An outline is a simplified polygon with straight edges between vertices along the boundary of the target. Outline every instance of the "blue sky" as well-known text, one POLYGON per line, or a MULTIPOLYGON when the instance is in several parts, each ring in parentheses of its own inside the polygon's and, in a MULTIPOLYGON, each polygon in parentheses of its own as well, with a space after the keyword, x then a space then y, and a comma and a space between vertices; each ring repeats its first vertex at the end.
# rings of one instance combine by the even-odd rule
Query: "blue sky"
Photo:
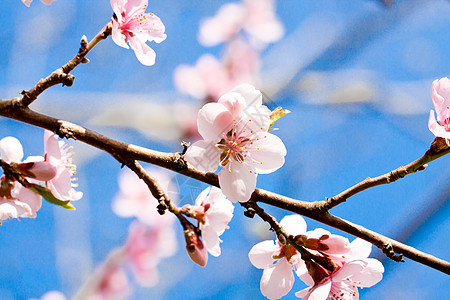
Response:
MULTIPOLYGON (((280 105, 293 112, 277 122, 277 134, 285 142, 288 152, 284 167, 273 174, 258 176, 258 187, 306 201, 316 201, 335 195, 367 177, 381 175, 418 158, 427 150, 434 136, 426 128, 431 107, 430 90, 433 79, 449 76, 450 62, 448 56, 450 9, 449 1, 397 1, 388 9, 377 1, 361 0, 285 1, 277 2, 277 12, 286 27, 286 37, 263 52, 260 89, 271 99, 267 104, 271 109, 280 105)), ((149 9, 163 20, 168 38, 163 43, 151 45, 157 53, 156 66, 146 67, 138 62, 133 52, 116 46, 111 39, 101 42, 88 56, 92 62, 80 66, 72 73, 77 77, 72 88, 57 86, 45 92, 31 108, 86 126, 112 137, 161 151, 180 151, 179 140, 165 138, 173 127, 173 116, 168 113, 158 116, 154 110, 168 112, 176 102, 195 106, 196 101, 176 91, 172 78, 175 67, 180 64, 194 64, 202 53, 221 54, 221 47, 204 48, 196 40, 200 20, 215 13, 223 1, 154 1, 150 2, 149 9), (108 120, 109 126, 102 126, 94 119, 102 114, 119 112, 132 103, 143 109, 134 113, 149 114, 148 122, 138 128, 127 122, 130 118, 108 120)), ((44 204, 36 219, 10 220, 2 224, 1 246, 3 270, 0 276, 0 294, 2 299, 26 299, 40 296, 50 290, 60 290, 70 297, 93 270, 113 248, 123 243, 131 219, 121 219, 111 211, 111 202, 118 190, 117 181, 120 165, 109 156, 72 140, 78 165, 79 189, 86 193, 74 212, 44 204)), ((29 89, 40 79, 62 65, 76 53, 81 35, 92 38, 112 16, 109 1, 59 0, 47 6, 36 0, 27 8, 18 0, 3 2, 0 12, 1 33, 0 90, 2 99, 10 99, 23 89, 29 89)), ((430 163, 424 172, 413 174, 392 184, 363 191, 330 212, 393 238, 399 237, 407 244, 449 261, 449 157, 430 163)), ((274 238, 260 220, 244 218, 242 207, 235 207, 235 216, 222 238, 222 256, 210 259, 205 269, 192 264, 184 251, 182 231, 178 227, 179 249, 175 256, 164 260, 159 266, 161 282, 158 287, 150 289, 136 288, 134 299, 219 299, 263 298, 259 290, 261 271, 251 266, 246 253, 259 241, 274 238)), ((449 294, 449 276, 409 260, 400 264, 385 260, 380 250, 373 248, 373 256, 384 259, 385 277, 377 286, 362 291, 362 299, 443 299, 449 294)), ((27 155, 37 155, 43 152, 43 130, 0 117, 1 137, 12 135, 20 139, 27 155)), ((177 175, 176 179, 185 202, 195 201, 195 192, 207 186, 177 175)), ((287 299, 304 286, 298 279, 287 299)), ((286 212, 266 207, 280 219, 286 212)), ((323 225, 307 219, 309 229, 323 225)))

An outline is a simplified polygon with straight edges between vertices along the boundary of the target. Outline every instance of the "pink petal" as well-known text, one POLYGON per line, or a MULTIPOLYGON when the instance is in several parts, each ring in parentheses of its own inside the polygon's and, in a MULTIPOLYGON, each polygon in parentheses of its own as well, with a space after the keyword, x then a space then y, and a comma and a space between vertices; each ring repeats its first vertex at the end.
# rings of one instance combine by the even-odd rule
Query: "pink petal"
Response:
POLYGON ((259 174, 266 174, 274 172, 284 164, 287 151, 283 143, 280 138, 272 134, 265 132, 259 132, 254 135, 253 143, 251 146, 250 152, 254 167, 259 174))
POLYGON ((350 252, 345 255, 346 257, 359 258, 366 258, 370 255, 372 248, 372 244, 362 239, 358 238, 357 238, 350 243, 351 248, 350 252))
POLYGON ((261 291, 263 295, 270 299, 277 299, 282 297, 288 293, 292 288, 295 279, 292 270, 291 265, 284 259, 279 261, 272 267, 265 269, 262 276, 260 284, 261 291))
POLYGON ((145 10, 148 5, 148 0, 126 0, 125 3, 124 9, 127 15, 129 16, 145 11, 145 10))
POLYGON ((362 271, 367 265, 369 263, 367 263, 363 260, 355 260, 344 264, 342 268, 332 275, 332 281, 334 282, 338 282, 353 276, 353 275, 358 273, 362 271))
POLYGON ((137 37, 136 36, 134 37, 129 37, 128 39, 130 46, 134 51, 137 58, 142 64, 147 66, 151 66, 155 64, 156 54, 154 50, 150 47, 143 41, 137 37))
POLYGON ((246 107, 246 102, 244 98, 240 93, 231 92, 222 96, 218 101, 218 102, 226 107, 233 117, 233 119, 239 119, 242 113, 246 107))
POLYGON ((113 20, 112 34, 112 38, 113 40, 117 45, 127 49, 129 49, 129 47, 126 42, 126 37, 119 28, 119 25, 117 21, 113 20))
POLYGON ((15 198, 26 204, 30 207, 31 211, 28 213, 24 215, 18 215, 21 217, 26 217, 35 218, 36 216, 36 212, 41 208, 42 204, 42 200, 40 195, 24 187, 18 183, 16 182, 14 193, 15 198))
POLYGON ((355 274, 350 277, 351 281, 358 282, 358 287, 370 287, 378 283, 383 278, 384 268, 381 262, 375 259, 368 258, 364 260, 367 264, 361 272, 355 274))
POLYGON ((431 94, 434 106, 438 116, 438 119, 442 122, 449 117, 447 114, 447 109, 450 105, 450 80, 446 77, 439 80, 435 80, 432 85, 431 94))
POLYGON ((305 221, 301 216, 297 215, 288 215, 283 218, 280 222, 280 226, 291 235, 297 236, 295 235, 305 234, 307 226, 305 221))
POLYGON ((326 280, 325 282, 321 283, 316 286, 312 288, 308 297, 309 298, 304 298, 304 300, 323 300, 328 299, 332 286, 332 284, 331 280, 326 280))
POLYGON ((429 122, 428 125, 429 129, 436 137, 440 137, 448 139, 450 139, 450 131, 447 131, 444 126, 443 126, 437 122, 435 118, 434 112, 432 109, 430 112, 429 122))
POLYGON ((55 197, 60 200, 66 201, 68 200, 73 201, 81 199, 83 193, 74 190, 72 186, 71 175, 68 169, 63 165, 59 165, 57 168, 57 172, 56 176, 52 179, 46 182, 47 186, 55 197))
POLYGON ((155 41, 156 43, 160 43, 165 40, 168 36, 164 33, 165 31, 165 27, 163 23, 159 17, 155 15, 150 13, 144 14, 146 21, 142 23, 142 30, 134 31, 134 34, 138 36, 142 40, 151 41, 155 41))
POLYGON ((201 226, 203 242, 208 252, 212 255, 216 257, 220 256, 221 252, 220 245, 220 240, 218 235, 216 231, 210 226, 201 226))
POLYGON ((206 213, 206 220, 207 224, 211 226, 217 233, 220 236, 224 231, 224 230, 228 228, 228 224, 231 220, 233 216, 234 207, 232 203, 220 192, 223 196, 219 201, 215 201, 214 203, 206 213))
POLYGON ((212 142, 201 140, 191 145, 188 149, 184 156, 185 160, 197 169, 203 172, 215 172, 219 166, 220 160, 220 150, 215 147, 216 142, 212 142))
POLYGON ((254 245, 251 249, 248 255, 251 263, 257 268, 261 269, 265 269, 272 266, 274 262, 273 255, 280 251, 280 246, 276 245, 274 241, 270 240, 267 240, 254 245))
POLYGON ((247 105, 248 106, 261 106, 262 104, 262 93, 253 86, 249 84, 241 84, 233 89, 231 92, 237 93, 241 94, 243 98, 244 98, 247 105))
POLYGON ((0 155, 1 159, 5 161, 7 163, 15 162, 19 162, 22 160, 23 156, 23 149, 21 144, 19 140, 13 137, 9 136, 0 140, 0 155))
POLYGON ((198 119, 197 123, 199 132, 203 139, 217 142, 221 140, 222 134, 226 134, 233 126, 233 117, 229 111, 224 105, 217 103, 208 103, 201 108, 198 114, 198 119))
POLYGON ((52 132, 47 130, 45 130, 44 135, 44 147, 46 155, 46 156, 50 156, 56 159, 57 160, 61 160, 61 155, 60 144, 58 138, 58 136, 52 132))
POLYGON ((17 200, 0 199, 0 221, 2 220, 6 220, 10 218, 27 217, 33 214, 32 210, 31 209, 27 204, 17 200))
POLYGON ((196 197, 195 204, 197 206, 201 206, 203 202, 204 203, 210 203, 209 199, 208 198, 210 197, 208 197, 212 188, 213 187, 209 186, 201 192, 197 198, 196 197))
POLYGON ((54 0, 42 0, 40 1, 47 5, 51 4, 53 1, 56 1, 54 0))
POLYGON ((235 203, 238 202, 245 202, 249 200, 251 195, 256 187, 256 178, 257 176, 252 168, 243 163, 235 162, 231 163, 231 162, 220 171, 218 175, 219 179, 219 183, 223 193, 228 199, 235 203))

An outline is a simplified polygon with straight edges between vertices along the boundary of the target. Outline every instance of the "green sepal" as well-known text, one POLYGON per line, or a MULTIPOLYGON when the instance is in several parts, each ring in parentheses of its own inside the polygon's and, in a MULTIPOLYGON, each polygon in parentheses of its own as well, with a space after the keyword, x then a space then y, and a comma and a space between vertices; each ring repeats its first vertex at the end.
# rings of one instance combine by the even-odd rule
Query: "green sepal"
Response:
POLYGON ((289 113, 290 113, 290 111, 286 109, 282 109, 282 107, 278 107, 272 111, 270 117, 270 127, 279 119, 285 115, 289 113))
POLYGON ((51 203, 70 210, 75 210, 75 208, 71 203, 70 205, 70 200, 64 201, 60 200, 53 196, 53 195, 49 189, 40 185, 30 183, 27 187, 29 189, 37 193, 42 196, 45 200, 51 203))

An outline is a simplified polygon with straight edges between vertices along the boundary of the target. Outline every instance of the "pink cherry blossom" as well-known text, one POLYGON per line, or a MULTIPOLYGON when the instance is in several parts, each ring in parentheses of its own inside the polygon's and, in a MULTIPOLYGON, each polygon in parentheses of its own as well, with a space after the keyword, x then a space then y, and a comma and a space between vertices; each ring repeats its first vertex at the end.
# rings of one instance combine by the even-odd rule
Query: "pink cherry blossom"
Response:
MULTIPOLYGON (((140 221, 149 226, 153 226, 157 225, 164 219, 171 219, 171 221, 163 221, 166 222, 173 222, 174 218, 173 214, 165 214, 162 216, 158 213, 156 208, 158 203, 151 193, 147 185, 131 171, 126 169, 120 173, 118 181, 119 183, 119 192, 113 201, 112 206, 113 211, 118 215, 122 217, 135 217, 140 221)), ((158 182, 161 187, 166 193, 173 203, 178 203, 178 193, 176 185, 172 181, 172 174, 163 169, 153 168, 146 169, 150 175, 157 179, 158 182)))
POLYGON ((159 43, 166 39, 165 27, 159 17, 151 13, 144 13, 148 5, 148 0, 110 0, 114 12, 112 33, 112 37, 115 43, 120 46, 128 49, 127 41, 134 51, 139 61, 143 64, 149 66, 154 65, 156 56, 155 51, 146 44, 147 41, 153 41, 159 43))
MULTIPOLYGON (((282 297, 288 293, 291 289, 295 280, 292 270, 302 270, 301 273, 306 272, 306 267, 302 260, 300 255, 294 247, 288 243, 284 243, 277 241, 266 240, 253 246, 248 255, 251 262, 256 268, 264 269, 260 284, 260 288, 263 295, 270 299, 277 299, 282 297)), ((306 233, 306 223, 302 217, 297 215, 291 215, 283 218, 280 223, 282 228, 291 235, 299 235, 306 233)))
POLYGON ((321 268, 318 273, 325 275, 321 278, 316 278, 314 280, 306 274, 300 278, 313 286, 297 292, 296 296, 305 300, 311 299, 336 300, 348 300, 359 299, 358 288, 369 287, 374 285, 381 280, 384 269, 383 265, 376 259, 367 258, 371 251, 372 244, 360 239, 355 239, 351 244, 351 249, 347 254, 343 255, 329 256, 337 265, 336 271, 332 272, 327 271, 317 264, 316 268, 321 268))
POLYGON ((216 171, 219 166, 223 167, 219 174, 219 183, 224 195, 233 202, 247 202, 256 186, 257 173, 264 174, 273 172, 283 165, 286 149, 282 141, 276 136, 268 132, 270 124, 270 110, 262 104, 262 93, 250 85, 242 84, 220 98, 217 103, 208 103, 199 111, 197 124, 199 132, 203 139, 194 143, 187 151, 184 158, 192 165, 201 171, 210 172, 216 171))
MULTIPOLYGON (((30 5, 32 1, 33 0, 22 0, 23 3, 28 7, 30 7, 30 5)), ((41 0, 41 2, 47 5, 48 5, 54 1, 56 0, 41 0)))
POLYGON ((257 76, 260 65, 260 59, 259 54, 244 41, 239 39, 234 41, 229 44, 221 61, 208 53, 200 57, 195 66, 183 65, 178 66, 174 72, 174 80, 175 84, 180 91, 199 99, 206 99, 215 100, 228 91, 237 85, 245 83, 254 84, 258 81, 257 76))
POLYGON ((271 43, 280 39, 284 33, 284 29, 280 21, 275 14, 275 5, 274 0, 247 0, 242 3, 227 3, 222 6, 214 17, 206 18, 201 24, 198 38, 201 43, 206 46, 213 46, 223 42, 229 41, 237 36, 242 29, 257 43, 271 43))
POLYGON ((127 299, 131 293, 131 289, 126 272, 121 267, 115 266, 108 266, 104 272, 99 285, 94 295, 90 295, 87 300, 118 300, 127 299))
POLYGON ((78 185, 72 182, 77 179, 73 178, 76 171, 76 167, 73 163, 71 148, 66 145, 63 141, 59 141, 57 135, 47 130, 46 130, 44 134, 45 157, 45 161, 52 165, 56 170, 56 175, 51 179, 46 182, 47 187, 57 199, 65 201, 73 201, 81 199, 83 193, 73 189, 78 185))
POLYGON ((450 145, 450 80, 446 77, 442 78, 433 82, 431 91, 431 95, 433 102, 437 115, 439 121, 436 120, 433 109, 430 112, 430 114, 428 126, 430 130, 436 137, 440 137, 445 138, 448 144, 450 145))
MULTIPOLYGON (((36 216, 36 212, 40 209, 42 202, 40 195, 24 187, 12 178, 7 178, 4 174, 0 179, 0 221, 5 219, 22 217, 35 218, 36 216)), ((24 165, 20 162, 23 157, 23 149, 20 141, 13 137, 6 137, 0 140, 0 156, 3 161, 10 164, 14 164, 18 166, 24 165)))
POLYGON ((44 181, 49 180, 55 177, 56 173, 56 168, 49 163, 44 161, 44 158, 40 156, 31 156, 22 162, 21 161, 23 157, 23 149, 21 144, 19 140, 13 137, 9 136, 4 138, 0 141, 0 156, 2 160, 9 164, 14 163, 21 172, 23 176, 32 178, 44 181))
POLYGON ((202 235, 203 242, 208 252, 212 255, 217 257, 221 254, 220 243, 221 241, 219 237, 228 228, 228 224, 231 220, 233 216, 234 207, 230 201, 222 194, 221 190, 215 187, 207 187, 198 197, 195 202, 195 208, 196 215, 199 220, 199 224, 202 235))
MULTIPOLYGON (((3 194, 3 188, 0 194, 0 222, 7 219, 12 218, 36 218, 36 212, 40 209, 42 204, 42 200, 40 195, 24 187, 20 183, 16 182, 14 184, 14 189, 9 191, 10 195, 3 194)), ((3 175, 1 179, 3 185, 5 179, 3 175)))
POLYGON ((153 226, 148 226, 140 222, 135 221, 131 224, 127 241, 125 247, 126 259, 137 281, 140 285, 148 287, 157 285, 159 279, 157 266, 162 258, 172 256, 177 249, 177 245, 175 231, 173 227, 174 218, 168 218, 164 216, 160 216, 160 221, 153 226))

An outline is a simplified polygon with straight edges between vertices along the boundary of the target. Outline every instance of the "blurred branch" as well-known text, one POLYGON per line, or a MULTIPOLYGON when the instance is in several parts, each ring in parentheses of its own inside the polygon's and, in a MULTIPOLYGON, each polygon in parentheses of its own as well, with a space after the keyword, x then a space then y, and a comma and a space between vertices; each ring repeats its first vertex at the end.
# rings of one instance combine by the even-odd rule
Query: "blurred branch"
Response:
MULTIPOLYGON (((125 143, 105 136, 93 131, 72 123, 35 112, 26 107, 14 105, 14 100, 2 100, 0 104, 0 115, 49 130, 56 133, 62 137, 75 139, 107 152, 129 167, 150 186, 155 182, 136 161, 142 161, 160 166, 209 184, 219 187, 217 174, 201 172, 186 164, 180 153, 164 153, 125 143)), ((297 200, 261 189, 256 189, 250 200, 256 202, 261 202, 308 217, 368 241, 389 254, 392 246, 393 252, 401 254, 413 260, 441 271, 450 275, 450 263, 444 261, 405 245, 360 226, 334 216, 320 209, 319 202, 309 202, 297 200)), ((417 170, 427 162, 449 153, 448 149, 433 155, 424 157, 406 166, 404 170, 417 170)), ((160 195, 156 188, 156 196, 160 195)))
MULTIPOLYGON (((159 203, 157 207, 158 211, 161 215, 164 214, 166 209, 175 215, 179 220, 184 230, 185 229, 191 229, 195 227, 187 220, 176 206, 172 202, 165 193, 155 178, 150 175, 137 161, 134 161, 126 163, 127 167, 135 173, 139 178, 143 180, 148 187, 154 198, 156 198, 159 203)), ((121 162, 120 158, 116 157, 119 162, 121 162)))
POLYGON ((15 104, 17 105, 26 107, 36 100, 39 95, 47 89, 53 86, 61 83, 66 86, 72 86, 75 79, 75 76, 69 73, 77 66, 81 63, 87 63, 90 61, 85 57, 92 48, 102 40, 106 39, 111 34, 112 28, 112 23, 110 20, 104 27, 89 43, 85 35, 82 37, 80 42, 81 46, 77 54, 68 62, 62 67, 54 71, 47 77, 42 79, 30 90, 21 92, 22 96, 14 99, 15 104))

